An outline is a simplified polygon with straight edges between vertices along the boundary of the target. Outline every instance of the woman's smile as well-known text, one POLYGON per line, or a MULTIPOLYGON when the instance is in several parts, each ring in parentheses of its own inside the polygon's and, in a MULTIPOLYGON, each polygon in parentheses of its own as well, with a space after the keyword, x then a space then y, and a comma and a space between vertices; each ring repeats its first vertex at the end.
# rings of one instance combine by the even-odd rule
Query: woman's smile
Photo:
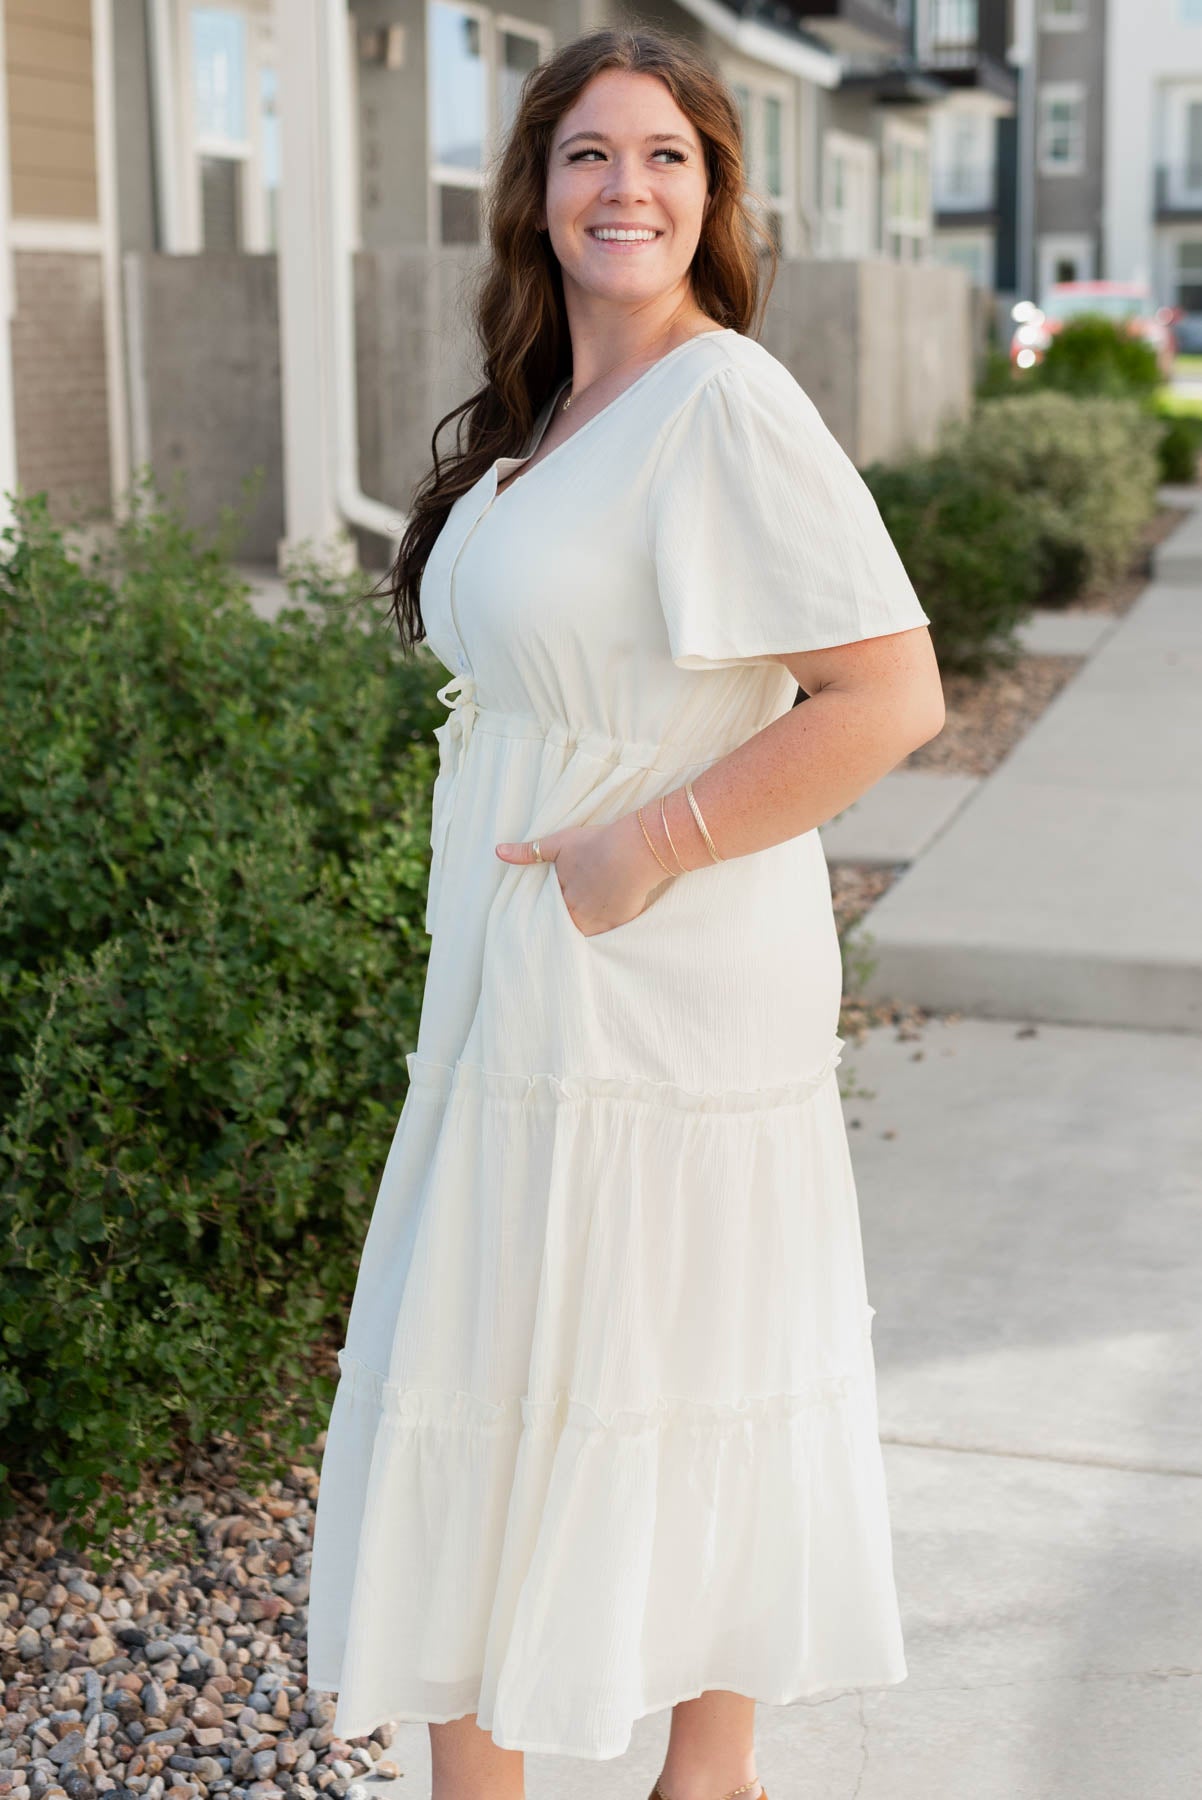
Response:
POLYGON ((592 227, 586 229, 586 236, 608 253, 631 253, 652 247, 665 234, 657 228, 630 228, 628 232, 622 228, 610 227, 592 227), (600 232, 620 234, 601 236, 600 232))

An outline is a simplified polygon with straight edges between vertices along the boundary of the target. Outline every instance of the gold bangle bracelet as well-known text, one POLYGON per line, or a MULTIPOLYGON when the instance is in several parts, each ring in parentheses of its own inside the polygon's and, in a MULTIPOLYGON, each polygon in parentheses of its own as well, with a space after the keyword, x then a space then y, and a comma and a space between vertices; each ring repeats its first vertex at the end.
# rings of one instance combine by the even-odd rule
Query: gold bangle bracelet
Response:
POLYGON ((694 817, 711 855, 712 859, 716 862, 724 859, 716 850, 710 835, 703 819, 693 791, 692 780, 686 782, 685 787, 686 796, 694 817))
POLYGON ((660 804, 661 818, 667 839, 673 855, 678 864, 680 873, 687 872, 677 852, 667 823, 665 805, 665 796, 661 796, 660 804))
POLYGON ((655 848, 642 815, 642 807, 637 809, 636 815, 646 841, 657 861, 671 879, 677 878, 676 874, 664 861, 655 848))

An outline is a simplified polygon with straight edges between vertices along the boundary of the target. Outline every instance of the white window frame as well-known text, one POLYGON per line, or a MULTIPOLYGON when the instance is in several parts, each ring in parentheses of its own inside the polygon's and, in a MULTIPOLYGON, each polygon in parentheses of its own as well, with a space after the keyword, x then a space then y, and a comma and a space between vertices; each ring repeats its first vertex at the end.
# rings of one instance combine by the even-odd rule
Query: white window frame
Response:
POLYGON ((911 262, 928 260, 933 232, 932 199, 932 156, 929 130, 923 127, 888 119, 882 131, 881 164, 881 251, 892 260, 911 262), (890 211, 891 150, 895 144, 900 151, 920 154, 922 159, 922 179, 925 209, 921 218, 916 214, 890 211), (913 253, 902 255, 892 242, 895 237, 909 244, 913 253))
POLYGON ((748 115, 744 121, 744 152, 750 202, 758 212, 775 212, 781 220, 782 251, 789 252, 789 227, 796 210, 795 127, 793 93, 788 84, 739 67, 723 70, 731 89, 745 89, 749 102, 748 115), (777 101, 780 109, 781 190, 774 193, 768 182, 767 132, 765 122, 765 100, 777 101))
POLYGON ((1038 92, 1038 147, 1037 156, 1039 172, 1044 176, 1079 176, 1084 172, 1086 147, 1086 92, 1084 82, 1041 82, 1038 92), (1066 101, 1073 101, 1077 107, 1075 156, 1070 161, 1053 161, 1048 157, 1048 141, 1050 133, 1049 116, 1052 105, 1066 101))
POLYGON ((996 150, 996 117, 976 107, 945 105, 936 110, 931 121, 931 172, 932 204, 936 213, 951 215, 958 213, 992 211, 996 204, 997 190, 996 150), (961 164, 952 154, 954 135, 965 125, 970 126, 974 144, 974 155, 968 164, 961 164), (957 169, 967 174, 969 180, 958 189, 953 177, 957 169))
POLYGON ((1072 256, 1078 260, 1079 270, 1076 279, 1086 281, 1095 279, 1095 241, 1087 234, 1053 233, 1041 235, 1037 243, 1038 293, 1040 302, 1046 297, 1048 290, 1054 283, 1051 276, 1055 261, 1062 256, 1072 256))
POLYGON ((169 248, 186 254, 203 252, 202 158, 213 154, 238 162, 239 212, 243 239, 238 248, 250 254, 272 249, 267 189, 264 184, 264 149, 259 94, 262 67, 278 65, 275 30, 275 7, 266 0, 175 0, 173 24, 176 49, 174 73, 176 88, 173 112, 178 122, 179 184, 178 241, 169 248), (244 140, 206 139, 197 133, 193 102, 192 11, 210 4, 220 10, 240 13, 246 22, 246 101, 249 130, 244 140))
POLYGON ((935 232, 931 253, 933 261, 939 265, 963 268, 975 285, 991 291, 995 286, 996 270, 996 242, 994 233, 986 229, 962 231, 958 228, 935 232), (976 271, 970 271, 964 251, 974 252, 976 271))
MULTIPOLYGON (((936 54, 940 51, 966 49, 979 42, 981 0, 961 0, 965 29, 962 34, 941 37, 936 34, 934 15, 937 9, 934 0, 923 0, 919 17, 919 33, 923 54, 936 54)), ((943 5, 948 6, 948 0, 943 0, 943 5)))
POLYGON ((500 148, 499 53, 501 38, 506 34, 528 38, 538 46, 538 62, 547 61, 554 48, 553 31, 529 19, 502 13, 494 13, 474 0, 427 0, 425 22, 427 50, 427 94, 434 93, 434 40, 433 17, 436 4, 478 20, 482 54, 486 72, 481 168, 473 170, 437 162, 432 138, 433 116, 428 117, 426 139, 427 179, 427 231, 429 248, 441 248, 439 190, 445 187, 483 190, 491 178, 493 162, 500 148))
POLYGON ((1040 0, 1040 27, 1045 30, 1055 32, 1082 30, 1086 24, 1086 0, 1040 0))
POLYGON ((829 259, 869 257, 879 252, 879 205, 880 183, 878 148, 871 140, 831 128, 825 132, 822 141, 822 256, 829 259), (840 215, 836 210, 836 187, 837 165, 840 160, 855 169, 864 197, 864 209, 859 242, 848 245, 844 230, 855 214, 840 215))
POLYGON ((1195 206, 1202 197, 1202 165, 1199 169, 1200 180, 1191 183, 1188 155, 1188 120, 1190 106, 1202 105, 1202 82, 1170 83, 1161 89, 1166 151, 1167 196, 1170 204, 1181 206, 1195 206))

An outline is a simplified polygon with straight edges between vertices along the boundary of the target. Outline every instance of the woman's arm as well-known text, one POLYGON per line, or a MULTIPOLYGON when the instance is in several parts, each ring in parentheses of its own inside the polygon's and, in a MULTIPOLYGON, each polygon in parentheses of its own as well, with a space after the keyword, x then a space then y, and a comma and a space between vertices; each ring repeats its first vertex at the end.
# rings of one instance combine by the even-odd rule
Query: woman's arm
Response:
MULTIPOLYGON (((778 658, 810 697, 712 764, 692 782, 694 795, 719 855, 726 861, 762 850, 810 830, 836 816, 916 748, 942 730, 945 714, 941 680, 926 626, 778 658)), ((567 828, 539 839, 543 860, 557 862, 557 875, 573 920, 587 936, 610 929, 638 915, 652 890, 669 878, 647 843, 635 812, 605 825, 567 828)), ((669 870, 695 871, 712 861, 681 784, 665 793, 664 806, 676 857, 664 831, 658 798, 640 810, 656 851, 669 870)), ((502 861, 533 862, 531 844, 498 844, 502 861)))
MULTIPOLYGON (((714 763, 693 781, 693 792, 717 851, 727 860, 765 849, 823 824, 841 812, 916 748, 939 734, 945 719, 943 692, 929 629, 918 628, 778 658, 810 697, 714 763)), ((669 792, 665 804, 672 839, 687 870, 712 861, 681 786, 669 792)), ((657 849, 674 868, 656 804, 642 809, 657 849)), ((648 863, 653 863, 634 814, 629 817, 648 863)))

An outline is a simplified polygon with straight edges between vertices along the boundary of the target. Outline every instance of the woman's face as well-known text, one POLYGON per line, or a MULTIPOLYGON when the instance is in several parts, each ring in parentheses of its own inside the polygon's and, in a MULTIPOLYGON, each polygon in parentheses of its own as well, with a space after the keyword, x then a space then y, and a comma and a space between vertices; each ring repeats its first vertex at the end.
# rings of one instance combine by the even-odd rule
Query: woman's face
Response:
POLYGON ((578 299, 619 303, 625 307, 690 289, 689 270, 699 241, 707 192, 702 139, 662 81, 653 75, 606 69, 590 81, 555 126, 549 156, 543 225, 561 266, 566 289, 575 287, 578 299), (604 241, 593 235, 597 228, 625 226, 655 233, 653 237, 624 242, 604 241))

